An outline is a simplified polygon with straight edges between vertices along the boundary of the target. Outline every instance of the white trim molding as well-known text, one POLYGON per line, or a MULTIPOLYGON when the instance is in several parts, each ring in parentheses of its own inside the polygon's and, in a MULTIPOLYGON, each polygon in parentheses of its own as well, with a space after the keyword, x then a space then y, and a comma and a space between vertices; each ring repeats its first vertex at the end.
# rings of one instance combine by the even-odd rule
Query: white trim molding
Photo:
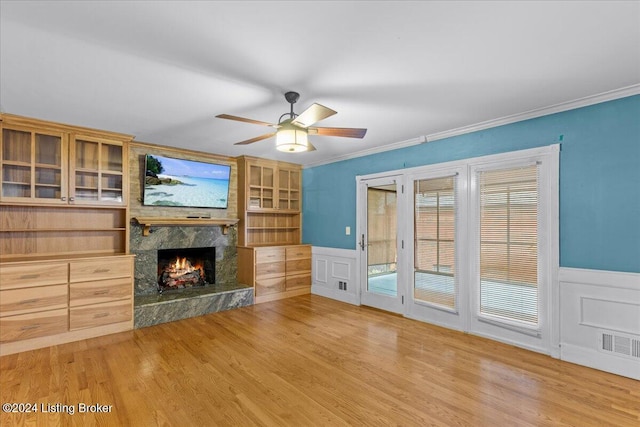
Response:
POLYGON ((640 94, 640 83, 629 86, 577 99, 519 113, 473 124, 417 137, 341 156, 318 162, 302 165, 305 169, 382 152, 398 149, 448 138, 487 129, 531 119, 593 105, 640 94))
POLYGON ((634 273, 568 268, 560 268, 559 273, 560 299, 560 331, 561 359, 567 361, 624 376, 640 380, 640 273, 634 273))

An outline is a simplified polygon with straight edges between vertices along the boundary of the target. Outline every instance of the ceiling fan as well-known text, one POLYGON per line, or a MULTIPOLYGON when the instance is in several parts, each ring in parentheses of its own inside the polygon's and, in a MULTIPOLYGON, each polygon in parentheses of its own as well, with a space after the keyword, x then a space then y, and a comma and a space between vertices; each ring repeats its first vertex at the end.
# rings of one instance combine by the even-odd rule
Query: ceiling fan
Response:
POLYGON ((293 104, 297 102, 300 95, 296 92, 290 91, 284 94, 285 98, 290 105, 290 112, 282 114, 277 124, 250 119, 226 114, 220 114, 215 117, 267 126, 277 129, 276 131, 233 144, 236 145, 247 145, 276 136, 276 148, 281 151, 288 152, 313 151, 317 149, 308 141, 308 135, 314 135, 335 136, 353 138, 363 138, 368 129, 357 128, 316 127, 312 125, 337 113, 333 110, 322 105, 315 103, 300 114, 295 114, 293 110, 293 104))

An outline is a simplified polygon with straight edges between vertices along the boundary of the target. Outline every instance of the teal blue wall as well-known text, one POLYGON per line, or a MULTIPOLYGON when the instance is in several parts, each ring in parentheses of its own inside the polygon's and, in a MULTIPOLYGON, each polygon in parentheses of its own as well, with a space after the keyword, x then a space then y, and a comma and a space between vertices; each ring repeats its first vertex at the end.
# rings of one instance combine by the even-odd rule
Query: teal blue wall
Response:
POLYGON ((306 169, 303 173, 303 242, 316 246, 351 249, 356 248, 356 176, 549 145, 560 142, 560 266, 617 271, 640 272, 640 95, 638 95, 423 144, 306 169), (345 236, 345 226, 351 226, 352 235, 345 236))

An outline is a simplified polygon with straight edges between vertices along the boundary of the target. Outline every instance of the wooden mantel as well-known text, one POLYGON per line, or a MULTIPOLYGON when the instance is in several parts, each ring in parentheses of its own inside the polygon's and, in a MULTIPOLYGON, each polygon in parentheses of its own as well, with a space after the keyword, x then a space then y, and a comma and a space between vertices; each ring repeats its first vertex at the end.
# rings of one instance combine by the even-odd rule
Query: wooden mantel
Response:
POLYGON ((231 218, 194 218, 189 217, 185 218, 155 217, 137 217, 133 219, 143 226, 143 236, 149 236, 151 226, 217 226, 221 226, 223 229, 223 234, 227 234, 229 227, 236 225, 239 221, 239 219, 231 218))

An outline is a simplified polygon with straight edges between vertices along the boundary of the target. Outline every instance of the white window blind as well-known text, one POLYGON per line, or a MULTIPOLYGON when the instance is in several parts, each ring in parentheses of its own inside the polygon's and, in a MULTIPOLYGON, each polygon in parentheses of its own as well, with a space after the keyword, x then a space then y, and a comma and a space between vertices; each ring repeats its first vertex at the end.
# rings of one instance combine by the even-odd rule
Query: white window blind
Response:
POLYGON ((450 309, 455 309, 457 305, 457 289, 455 277, 456 258, 455 241, 456 207, 455 192, 456 176, 449 176, 440 178, 416 180, 414 184, 414 289, 414 299, 450 309))
POLYGON ((478 178, 480 198, 480 315, 534 325, 538 323, 538 165, 527 166, 527 167, 479 172, 478 178))

